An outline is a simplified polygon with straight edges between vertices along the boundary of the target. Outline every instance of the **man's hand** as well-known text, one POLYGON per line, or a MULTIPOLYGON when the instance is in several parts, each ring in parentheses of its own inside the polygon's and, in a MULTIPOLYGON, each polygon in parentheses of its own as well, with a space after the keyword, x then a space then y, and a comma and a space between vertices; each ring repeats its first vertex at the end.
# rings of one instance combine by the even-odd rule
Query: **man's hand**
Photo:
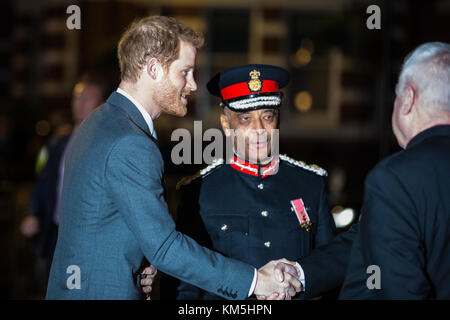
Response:
POLYGON ((282 300, 286 299, 288 300, 301 290, 301 284, 298 278, 298 273, 295 267, 295 262, 284 259, 271 261, 258 270, 256 286, 254 292, 254 293, 259 299, 263 296, 277 300, 282 300))
POLYGON ((140 280, 141 288, 142 292, 146 294, 146 300, 151 300, 150 295, 151 290, 152 292, 152 285, 155 277, 157 273, 157 269, 152 265, 149 265, 151 266, 145 268, 142 272, 141 274, 143 278, 140 280))
MULTIPOLYGON (((292 265, 287 263, 279 262, 278 262, 275 267, 274 271, 278 279, 284 279, 284 273, 288 273, 297 279, 299 278, 300 272, 296 264, 292 265)), ((282 298, 280 298, 280 294, 277 292, 273 292, 272 294, 268 296, 264 296, 258 295, 256 296, 258 300, 282 300, 282 298)), ((289 263, 291 263, 290 260, 289 263)))

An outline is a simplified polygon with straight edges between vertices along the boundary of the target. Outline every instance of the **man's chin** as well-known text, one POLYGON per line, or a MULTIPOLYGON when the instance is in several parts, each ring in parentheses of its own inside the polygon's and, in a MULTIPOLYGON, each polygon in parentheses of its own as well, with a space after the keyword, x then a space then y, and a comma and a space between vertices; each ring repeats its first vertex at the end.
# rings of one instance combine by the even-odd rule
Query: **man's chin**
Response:
POLYGON ((250 151, 249 156, 252 159, 254 159, 258 161, 258 163, 267 159, 270 158, 271 154, 271 150, 266 148, 263 148, 252 151, 250 151))
POLYGON ((259 164, 261 164, 262 165, 267 163, 270 162, 271 158, 270 154, 259 154, 257 155, 249 155, 247 158, 250 163, 259 164))
POLYGON ((163 111, 166 113, 166 114, 178 117, 183 117, 187 114, 187 110, 186 106, 175 109, 171 109, 163 111))

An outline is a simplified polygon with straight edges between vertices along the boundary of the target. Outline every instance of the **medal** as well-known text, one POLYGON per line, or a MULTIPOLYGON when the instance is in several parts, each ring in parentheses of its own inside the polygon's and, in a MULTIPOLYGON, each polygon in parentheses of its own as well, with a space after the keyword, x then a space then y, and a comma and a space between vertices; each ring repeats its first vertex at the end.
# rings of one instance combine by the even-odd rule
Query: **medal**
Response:
POLYGON ((291 210, 295 212, 296 216, 299 221, 301 227, 306 229, 306 231, 310 231, 310 228, 312 224, 309 217, 307 213, 302 199, 300 197, 299 199, 291 200, 290 202, 292 206, 291 210))

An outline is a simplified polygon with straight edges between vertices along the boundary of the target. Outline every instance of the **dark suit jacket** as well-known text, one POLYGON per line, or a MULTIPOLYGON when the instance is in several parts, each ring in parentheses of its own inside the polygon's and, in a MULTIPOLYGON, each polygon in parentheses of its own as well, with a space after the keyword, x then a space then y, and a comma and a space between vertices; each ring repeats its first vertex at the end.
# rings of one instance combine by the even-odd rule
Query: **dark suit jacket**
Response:
POLYGON ((304 271, 305 277, 305 286, 304 299, 310 299, 319 296, 328 291, 340 288, 343 283, 348 265, 351 250, 354 239, 358 232, 359 228, 359 223, 355 223, 345 232, 340 233, 331 240, 329 244, 325 245, 313 250, 309 255, 298 260, 299 263, 304 271))
POLYGON ((247 297, 254 275, 254 268, 237 260, 229 259, 200 246, 190 238, 176 231, 175 224, 170 215, 163 197, 163 159, 139 110, 124 95, 114 92, 105 104, 93 111, 75 132, 66 156, 64 182, 61 205, 61 216, 58 239, 51 269, 47 292, 47 299, 139 299, 141 295, 136 277, 144 257, 161 271, 229 299, 243 299, 247 297), (76 286, 79 278, 81 286, 76 286))
POLYGON ((380 163, 371 171, 366 180, 364 202, 361 214, 360 230, 355 239, 345 282, 339 298, 347 299, 450 299, 450 125, 429 128, 414 137, 404 150, 391 156, 380 163), (367 268, 372 265, 380 267, 380 279, 381 289, 367 289, 367 280, 374 272, 367 273, 367 268))
POLYGON ((60 172, 60 167, 61 159, 71 135, 67 135, 58 139, 49 149, 49 156, 46 164, 42 170, 34 188, 32 196, 31 209, 31 215, 35 216, 39 221, 40 225, 39 244, 39 253, 44 257, 51 261, 56 244, 57 234, 57 227, 54 223, 54 216, 57 199, 57 191, 60 172))

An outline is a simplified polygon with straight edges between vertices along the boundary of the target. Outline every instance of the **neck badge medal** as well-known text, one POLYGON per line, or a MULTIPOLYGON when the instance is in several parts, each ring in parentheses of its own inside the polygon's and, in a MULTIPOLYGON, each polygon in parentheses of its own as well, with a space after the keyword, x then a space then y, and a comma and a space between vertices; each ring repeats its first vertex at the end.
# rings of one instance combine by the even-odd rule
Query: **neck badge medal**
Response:
POLYGON ((301 227, 304 228, 309 232, 312 224, 309 217, 307 213, 302 199, 300 198, 298 199, 292 200, 290 201, 291 205, 292 205, 291 210, 295 212, 296 216, 299 221, 301 227))

